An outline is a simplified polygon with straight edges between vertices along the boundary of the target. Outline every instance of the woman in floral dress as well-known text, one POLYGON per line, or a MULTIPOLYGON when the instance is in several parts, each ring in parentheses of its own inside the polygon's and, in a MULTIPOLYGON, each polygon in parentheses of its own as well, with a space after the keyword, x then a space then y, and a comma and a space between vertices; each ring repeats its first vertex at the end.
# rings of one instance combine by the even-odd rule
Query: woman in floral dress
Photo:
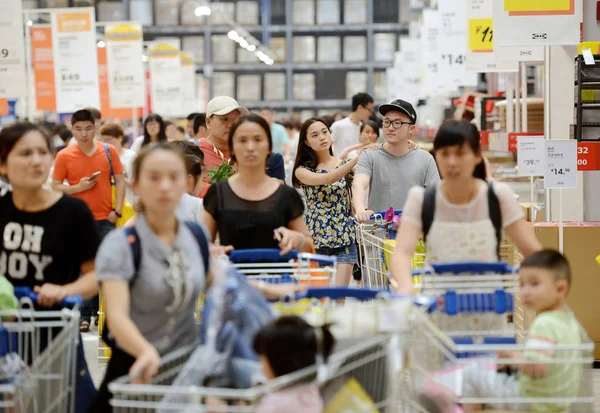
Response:
POLYGON ((343 161, 333 156, 330 130, 323 121, 317 118, 311 118, 303 123, 300 133, 298 147, 293 173, 293 183, 295 187, 299 187, 304 191, 307 202, 307 211, 305 217, 308 228, 312 236, 317 253, 336 257, 338 262, 336 280, 337 285, 349 285, 354 264, 358 262, 358 256, 354 228, 351 218, 351 198, 349 193, 352 183, 353 171, 358 161, 358 156, 351 160, 343 161))

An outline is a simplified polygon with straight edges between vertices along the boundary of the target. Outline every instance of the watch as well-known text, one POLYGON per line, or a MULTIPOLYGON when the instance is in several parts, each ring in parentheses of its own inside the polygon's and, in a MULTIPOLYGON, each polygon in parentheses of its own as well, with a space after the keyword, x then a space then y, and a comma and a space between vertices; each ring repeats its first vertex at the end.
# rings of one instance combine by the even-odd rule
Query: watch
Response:
POLYGON ((112 210, 114 211, 118 218, 122 218, 122 214, 116 211, 116 210, 112 210))

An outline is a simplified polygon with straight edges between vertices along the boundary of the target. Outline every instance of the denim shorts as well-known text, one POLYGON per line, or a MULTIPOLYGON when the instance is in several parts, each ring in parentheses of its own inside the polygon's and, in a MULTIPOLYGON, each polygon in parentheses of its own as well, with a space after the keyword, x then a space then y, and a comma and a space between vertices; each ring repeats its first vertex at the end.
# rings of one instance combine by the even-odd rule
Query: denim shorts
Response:
POLYGON ((337 258, 337 262, 343 264, 354 264, 358 263, 358 253, 356 244, 351 244, 346 246, 340 247, 321 247, 316 249, 317 254, 329 256, 334 256, 337 258))

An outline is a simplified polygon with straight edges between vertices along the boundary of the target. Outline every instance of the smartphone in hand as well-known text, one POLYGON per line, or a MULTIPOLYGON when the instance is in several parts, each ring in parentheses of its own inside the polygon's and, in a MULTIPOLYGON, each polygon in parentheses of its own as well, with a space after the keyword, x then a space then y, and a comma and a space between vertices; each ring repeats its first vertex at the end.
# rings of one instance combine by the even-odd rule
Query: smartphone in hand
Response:
POLYGON ((94 179, 100 175, 101 173, 101 171, 98 171, 94 173, 90 176, 89 180, 90 179, 94 179))

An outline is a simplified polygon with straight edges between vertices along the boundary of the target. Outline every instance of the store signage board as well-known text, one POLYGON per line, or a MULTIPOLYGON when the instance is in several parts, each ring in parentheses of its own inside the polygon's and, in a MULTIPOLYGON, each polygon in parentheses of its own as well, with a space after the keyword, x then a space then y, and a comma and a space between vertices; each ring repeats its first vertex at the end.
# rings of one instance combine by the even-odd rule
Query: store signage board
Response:
POLYGON ((454 0, 438 0, 438 9, 441 14, 442 21, 441 34, 439 40, 441 52, 438 57, 439 61, 440 71, 444 76, 446 85, 454 91, 461 86, 468 86, 475 87, 478 83, 478 74, 467 71, 468 34, 467 25, 467 7, 466 2, 457 2, 454 0))
POLYGON ((144 69, 142 58, 143 52, 143 43, 142 28, 139 23, 125 23, 107 24, 105 30, 107 61, 109 101, 111 108, 135 108, 144 106, 144 90, 145 86, 144 69))
POLYGON ((518 62, 500 60, 494 51, 494 34, 493 4, 494 0, 467 0, 467 23, 468 37, 467 70, 473 72, 518 72, 518 62))
POLYGON ((582 0, 493 0, 493 17, 495 25, 495 32, 496 44, 503 46, 538 46, 561 45, 577 45, 581 40, 581 27, 583 7, 582 0))
POLYGON ((447 88, 441 66, 440 57, 442 53, 439 41, 441 34, 442 16, 439 11, 430 9, 424 9, 423 13, 422 41, 424 73, 423 84, 425 87, 425 92, 429 95, 438 95, 444 93, 447 88))
POLYGON ((578 142, 577 153, 577 171, 596 171, 600 170, 600 142, 578 142))
POLYGON ((25 65, 25 55, 23 21, 21 0, 0 0, 0 79, 10 79, 10 81, 0 81, 0 98, 14 98, 27 96, 27 85, 25 65))
MULTIPOLYGON (((422 61, 423 55, 421 47, 421 40, 417 39, 401 38, 400 45, 401 54, 400 59, 402 63, 397 84, 398 88, 395 93, 396 95, 402 95, 403 99, 415 105, 419 99, 424 98, 424 92, 422 89, 422 61)), ((393 98, 396 100, 399 96, 393 98)))
POLYGON ((185 53, 180 53, 181 65, 181 84, 183 96, 183 106, 186 111, 191 112, 197 106, 196 89, 196 70, 195 61, 192 55, 185 53))
POLYGON ((52 39, 52 30, 49 25, 43 26, 30 27, 31 44, 32 66, 34 79, 35 99, 36 103, 35 108, 39 111, 56 111, 56 93, 54 67, 54 59, 52 39))
POLYGON ((534 137, 528 136, 517 136, 517 153, 518 175, 521 176, 543 176, 545 172, 545 162, 546 148, 545 141, 543 136, 534 137))
POLYGON ((152 111, 167 117, 176 117, 184 115, 183 98, 181 78, 181 70, 180 47, 178 39, 164 39, 166 40, 156 41, 151 43, 148 48, 150 73, 152 111))
POLYGON ((546 189, 555 189, 576 188, 577 184, 577 141, 573 140, 545 140, 545 150, 544 185, 546 189))
POLYGON ((51 12, 52 39, 54 63, 54 74, 56 90, 56 108, 59 113, 72 113, 84 107, 100 107, 100 102, 96 45, 96 33, 94 8, 75 8, 72 11, 51 12))

